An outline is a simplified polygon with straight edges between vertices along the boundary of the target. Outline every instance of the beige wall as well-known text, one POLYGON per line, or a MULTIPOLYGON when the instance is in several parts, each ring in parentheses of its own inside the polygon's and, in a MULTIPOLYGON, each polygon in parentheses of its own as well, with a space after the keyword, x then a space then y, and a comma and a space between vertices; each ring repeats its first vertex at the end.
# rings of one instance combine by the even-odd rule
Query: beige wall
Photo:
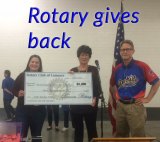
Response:
MULTIPOLYGON (((33 1, 33 0, 22 1, 16 0, 2 0, 0 7, 0 50, 1 48, 0 57, 0 79, 2 82, 3 76, 3 71, 7 69, 11 70, 13 78, 16 78, 18 74, 25 69, 29 56, 36 53, 42 57, 44 71, 55 72, 53 71, 66 72, 71 68, 78 65, 76 54, 77 47, 83 44, 89 45, 93 51, 93 55, 90 61, 90 64, 94 65, 94 61, 98 58, 101 68, 100 73, 102 84, 102 88, 107 102, 108 96, 109 80, 111 72, 111 68, 113 59, 113 53, 117 27, 117 24, 113 24, 111 21, 96 29, 92 24, 94 17, 94 13, 98 11, 106 11, 106 7, 110 7, 111 11, 116 12, 120 10, 120 0, 89 0, 85 1, 73 0, 49 0, 45 1, 37 0, 33 1), (38 7, 42 10, 51 11, 55 8, 59 11, 80 11, 82 12, 89 11, 89 16, 83 27, 79 27, 79 22, 78 18, 74 24, 28 24, 29 9, 34 6, 38 7), (65 49, 54 49, 50 47, 49 49, 39 49, 41 48, 31 49, 27 48, 28 44, 29 34, 32 31, 34 35, 41 37, 48 36, 50 37, 61 36, 62 32, 66 32, 68 36, 72 37, 70 43, 71 49, 63 48, 65 49)), ((149 64, 158 75, 160 75, 160 67, 159 63, 160 49, 160 30, 159 26, 160 20, 160 7, 159 9, 160 1, 158 0, 124 0, 124 10, 131 12, 136 11, 140 12, 139 21, 137 24, 125 24, 125 35, 126 39, 131 39, 135 44, 136 51, 134 57, 149 64)), ((146 106, 159 107, 160 105, 159 100, 160 90, 152 101, 146 106)), ((2 88, 0 91, 0 107, 3 107, 2 94, 2 88)), ((16 98, 12 104, 16 105, 16 98)))

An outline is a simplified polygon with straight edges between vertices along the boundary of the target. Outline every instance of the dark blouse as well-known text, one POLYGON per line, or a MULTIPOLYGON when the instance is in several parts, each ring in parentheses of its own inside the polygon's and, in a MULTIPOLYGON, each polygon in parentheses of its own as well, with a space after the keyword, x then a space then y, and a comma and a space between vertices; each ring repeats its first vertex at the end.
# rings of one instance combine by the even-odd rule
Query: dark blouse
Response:
MULTIPOLYGON (((88 68, 87 72, 91 72, 92 74, 93 88, 93 97, 96 97, 97 100, 96 103, 97 101, 96 108, 98 104, 98 100, 100 96, 101 92, 100 84, 99 73, 96 67, 94 66, 89 65, 88 68)), ((91 105, 73 105, 72 104, 71 109, 77 111, 77 109, 80 111, 87 110, 87 108, 90 109, 91 107, 91 105)), ((71 71, 78 72, 79 72, 78 69, 78 67, 75 67, 71 69, 71 71)))
POLYGON ((25 76, 25 72, 23 72, 19 74, 14 83, 13 91, 14 95, 18 98, 17 105, 17 107, 21 107, 26 109, 24 110, 28 110, 32 112, 34 112, 31 110, 35 109, 33 110, 40 111, 45 111, 45 106, 43 105, 24 105, 24 96, 18 97, 18 93, 20 90, 24 90, 25 76))
POLYGON ((24 90, 24 79, 25 73, 23 72, 19 74, 14 83, 13 92, 13 93, 17 98, 18 97, 18 99, 17 105, 19 106, 23 106, 24 104, 24 97, 19 97, 18 96, 18 92, 21 90, 24 90))

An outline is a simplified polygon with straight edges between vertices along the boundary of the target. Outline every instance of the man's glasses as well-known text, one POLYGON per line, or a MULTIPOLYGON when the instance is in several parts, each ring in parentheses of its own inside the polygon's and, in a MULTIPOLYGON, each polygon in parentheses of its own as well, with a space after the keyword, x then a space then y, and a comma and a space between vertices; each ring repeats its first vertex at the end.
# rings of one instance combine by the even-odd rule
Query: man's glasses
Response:
POLYGON ((124 51, 128 52, 134 49, 132 48, 127 48, 125 49, 120 49, 120 52, 126 52, 124 51))

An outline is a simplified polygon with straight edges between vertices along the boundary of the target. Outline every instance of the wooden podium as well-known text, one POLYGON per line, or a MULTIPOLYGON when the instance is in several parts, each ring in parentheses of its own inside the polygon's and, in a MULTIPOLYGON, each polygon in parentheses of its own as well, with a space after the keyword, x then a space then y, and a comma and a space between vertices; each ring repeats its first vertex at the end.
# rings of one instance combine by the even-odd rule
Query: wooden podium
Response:
POLYGON ((93 142, 151 142, 157 138, 155 137, 130 137, 128 138, 94 138, 90 141, 93 142))

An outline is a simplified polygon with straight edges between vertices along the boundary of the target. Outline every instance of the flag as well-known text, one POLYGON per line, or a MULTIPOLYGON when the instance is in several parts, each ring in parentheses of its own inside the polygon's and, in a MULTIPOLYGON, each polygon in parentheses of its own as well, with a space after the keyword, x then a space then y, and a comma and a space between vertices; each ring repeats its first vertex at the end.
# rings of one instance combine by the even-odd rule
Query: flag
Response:
MULTIPOLYGON (((116 65, 117 65, 122 62, 122 60, 119 52, 120 50, 120 44, 124 39, 124 26, 122 21, 121 20, 121 16, 120 16, 118 25, 117 30, 116 38, 115 42, 114 53, 114 59, 112 67, 112 72, 113 74, 113 71, 116 65)), ((112 135, 114 136, 116 132, 116 122, 115 115, 116 105, 116 101, 114 97, 114 94, 112 94, 111 87, 112 87, 110 82, 109 96, 108 105, 108 111, 110 119, 112 126, 112 135)), ((123 12, 123 4, 121 1, 121 15, 123 12)), ((112 78, 112 74, 111 76, 110 81, 112 78)))

